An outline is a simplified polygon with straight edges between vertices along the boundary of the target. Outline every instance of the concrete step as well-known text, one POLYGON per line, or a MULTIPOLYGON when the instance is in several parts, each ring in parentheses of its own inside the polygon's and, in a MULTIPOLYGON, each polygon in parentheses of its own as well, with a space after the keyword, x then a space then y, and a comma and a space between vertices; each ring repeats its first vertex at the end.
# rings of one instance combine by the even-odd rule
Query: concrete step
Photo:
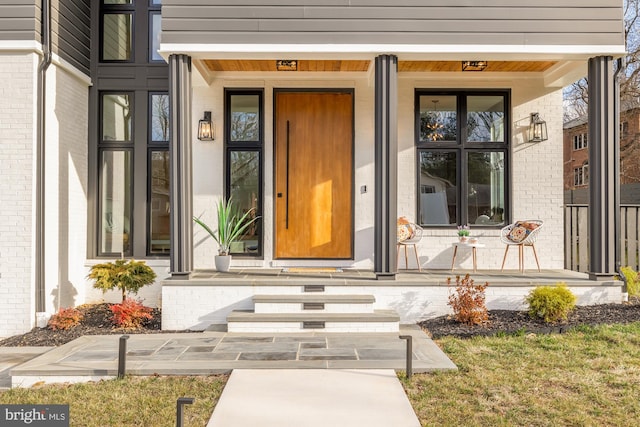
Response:
POLYGON ((275 295, 254 295, 253 300, 255 307, 255 313, 306 313, 310 312, 335 313, 373 313, 373 304, 375 301, 375 297, 371 295, 343 295, 325 294, 320 294, 275 295))
POLYGON ((376 310, 372 313, 319 313, 315 312, 295 313, 258 313, 252 311, 234 311, 227 316, 228 332, 268 332, 272 333, 291 332, 308 332, 312 330, 319 330, 325 332, 398 332, 400 318, 394 310, 376 310))

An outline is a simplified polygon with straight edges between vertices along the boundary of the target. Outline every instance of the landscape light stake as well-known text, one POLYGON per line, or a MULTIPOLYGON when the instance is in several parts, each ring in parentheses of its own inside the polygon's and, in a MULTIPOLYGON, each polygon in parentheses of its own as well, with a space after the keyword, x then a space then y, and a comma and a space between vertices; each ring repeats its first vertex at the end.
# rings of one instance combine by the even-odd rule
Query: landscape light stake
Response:
POLYGON ((183 406, 186 404, 193 404, 195 400, 194 398, 184 397, 182 397, 177 400, 177 421, 176 426, 179 427, 183 427, 183 406))
POLYGON ((126 343, 129 338, 128 335, 122 335, 119 340, 119 347, 118 370, 118 374, 117 379, 123 379, 125 375, 126 355, 126 347, 127 347, 126 343))
POLYGON ((412 376, 412 336, 410 335, 401 335, 399 338, 407 341, 406 352, 406 376, 409 380, 412 376))

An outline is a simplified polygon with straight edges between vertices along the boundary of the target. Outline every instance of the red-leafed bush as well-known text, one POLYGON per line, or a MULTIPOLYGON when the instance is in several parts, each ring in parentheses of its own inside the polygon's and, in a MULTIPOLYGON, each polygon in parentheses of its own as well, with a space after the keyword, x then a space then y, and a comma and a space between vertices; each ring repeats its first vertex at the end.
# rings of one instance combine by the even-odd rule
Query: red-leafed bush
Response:
POLYGON ((56 314, 52 315, 48 323, 49 328, 53 330, 65 330, 70 329, 80 324, 80 323, 83 318, 83 314, 75 308, 61 308, 56 314))
MULTIPOLYGON (((459 322, 471 325, 479 325, 488 322, 488 311, 485 302, 485 291, 488 286, 488 282, 481 284, 475 284, 468 274, 462 280, 460 276, 456 276, 456 281, 455 292, 449 294, 448 303, 452 308, 454 312, 455 319, 459 322)), ((451 287, 451 279, 447 278, 447 285, 451 287)))
POLYGON ((136 329, 141 327, 143 322, 146 320, 152 319, 152 308, 143 306, 141 302, 131 299, 125 299, 122 303, 111 305, 110 308, 114 315, 112 320, 116 326, 123 328, 129 328, 136 329))

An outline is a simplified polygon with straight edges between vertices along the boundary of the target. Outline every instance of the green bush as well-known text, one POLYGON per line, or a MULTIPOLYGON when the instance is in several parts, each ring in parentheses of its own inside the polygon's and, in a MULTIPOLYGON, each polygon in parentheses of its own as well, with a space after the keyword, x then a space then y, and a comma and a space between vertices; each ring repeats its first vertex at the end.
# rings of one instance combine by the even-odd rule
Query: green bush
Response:
POLYGON ((118 288, 122 295, 122 301, 125 301, 127 291, 136 294, 141 287, 154 283, 156 276, 154 271, 142 261, 118 259, 113 262, 102 263, 92 266, 88 278, 95 280, 93 287, 99 289, 104 292, 118 288))
POLYGON ((564 283, 559 283, 554 286, 539 286, 530 292, 525 301, 529 304, 529 315, 534 318, 540 318, 549 323, 553 323, 561 320, 566 320, 569 314, 575 307, 577 298, 567 287, 564 283))
POLYGON ((621 270, 625 277, 626 278, 628 295, 631 297, 636 296, 640 296, 640 284, 638 280, 638 273, 630 267, 622 267, 621 270))

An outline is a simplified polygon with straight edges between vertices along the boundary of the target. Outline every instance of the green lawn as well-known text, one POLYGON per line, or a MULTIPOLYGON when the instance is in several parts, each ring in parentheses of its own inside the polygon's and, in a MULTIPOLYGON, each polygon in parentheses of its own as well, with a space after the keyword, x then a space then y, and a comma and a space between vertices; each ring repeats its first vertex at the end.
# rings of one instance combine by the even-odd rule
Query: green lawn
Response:
MULTIPOLYGON (((488 337, 469 339, 444 338, 436 341, 460 368, 457 372, 415 375, 410 381, 402 380, 415 410, 424 426, 626 426, 637 425, 640 418, 640 322, 629 325, 604 326, 595 328, 585 327, 562 335, 540 335, 488 337)), ((196 398, 195 404, 186 406, 185 426, 205 426, 227 380, 227 376, 203 377, 128 377, 124 379, 72 385, 52 385, 0 392, 0 403, 70 404, 71 426, 174 426, 176 400, 182 396, 196 398)))
POLYGON ((0 393, 0 404, 70 404, 70 425, 91 427, 104 426, 176 426, 176 400, 181 397, 193 397, 196 401, 191 405, 185 405, 184 426, 206 426, 227 380, 228 376, 188 377, 129 377, 119 380, 107 380, 98 382, 69 385, 49 385, 24 389, 13 389, 0 393))
POLYGON ((583 426, 623 426, 638 425, 640 418, 640 323, 622 326, 583 327, 565 334, 492 337, 468 339, 444 338, 436 341, 459 368, 458 372, 416 375, 409 381, 403 380, 408 395, 423 426, 556 426, 560 425, 583 426))

